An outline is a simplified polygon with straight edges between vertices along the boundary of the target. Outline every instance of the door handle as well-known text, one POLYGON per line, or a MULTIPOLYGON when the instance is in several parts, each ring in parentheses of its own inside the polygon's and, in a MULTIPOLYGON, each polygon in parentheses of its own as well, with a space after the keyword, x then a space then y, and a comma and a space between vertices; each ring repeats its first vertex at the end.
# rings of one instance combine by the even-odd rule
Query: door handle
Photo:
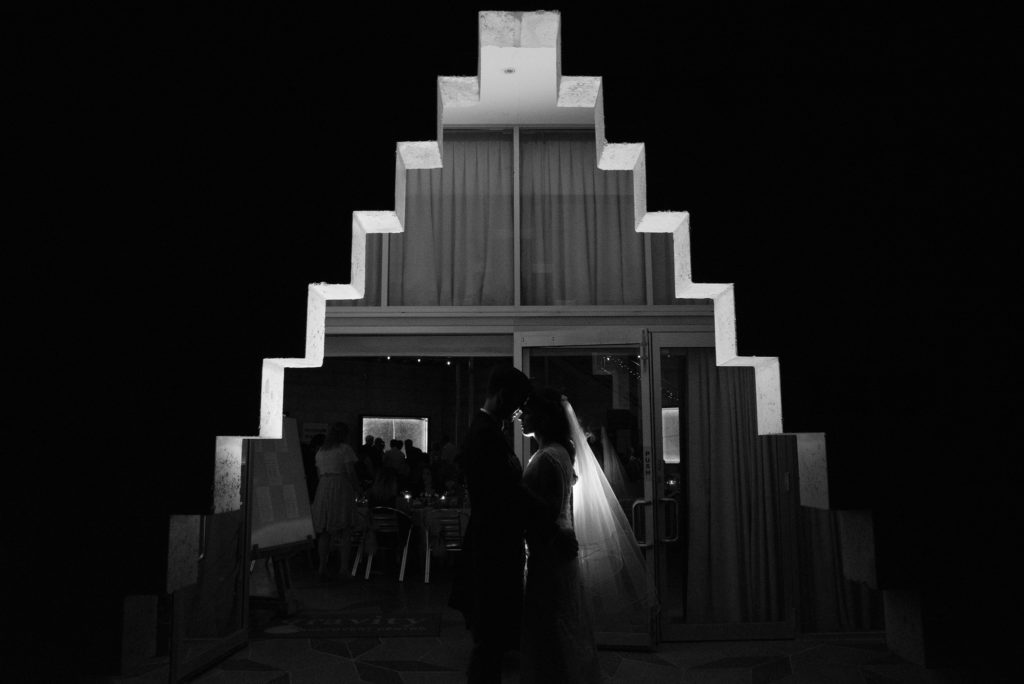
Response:
MULTIPOLYGON (((659 500, 663 503, 670 503, 674 509, 674 514, 671 519, 675 522, 673 526, 675 534, 669 537, 663 537, 660 541, 664 543, 670 543, 678 541, 680 532, 680 526, 678 517, 679 513, 679 508, 678 501, 674 498, 668 498, 659 500)), ((667 510, 666 511, 666 521, 669 518, 667 510)), ((666 529, 669 527, 666 523, 666 529)))
MULTIPOLYGON (((635 538, 638 527, 638 520, 637 516, 638 510, 642 510, 642 507, 649 505, 653 506, 653 500, 637 499, 639 500, 634 501, 632 508, 632 526, 635 538)), ((644 531, 643 540, 637 540, 640 548, 649 548, 653 546, 652 542, 647 541, 647 527, 645 524, 643 528, 644 531)))

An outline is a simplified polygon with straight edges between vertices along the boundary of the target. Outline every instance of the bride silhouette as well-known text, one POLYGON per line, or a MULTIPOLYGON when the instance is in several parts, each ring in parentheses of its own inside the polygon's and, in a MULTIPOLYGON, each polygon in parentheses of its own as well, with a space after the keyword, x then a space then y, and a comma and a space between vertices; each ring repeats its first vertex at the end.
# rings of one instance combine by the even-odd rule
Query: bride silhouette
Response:
POLYGON ((550 388, 533 395, 522 409, 520 420, 523 433, 534 437, 540 447, 531 457, 523 475, 523 486, 539 513, 527 522, 526 535, 528 550, 521 645, 521 682, 543 682, 593 683, 603 681, 597 657, 594 633, 594 615, 621 625, 649 619, 655 593, 646 573, 643 556, 613 490, 589 447, 573 410, 565 397, 550 388), (575 534, 579 545, 579 556, 565 554, 565 545, 553 543, 551 521, 562 535, 575 534))
POLYGON ((520 418, 523 433, 534 437, 540 447, 529 460, 523 476, 523 486, 534 502, 535 517, 526 523, 527 571, 523 610, 521 646, 521 682, 597 682, 601 679, 592 624, 580 576, 580 565, 577 556, 564 553, 564 546, 556 545, 550 531, 556 527, 563 536, 573 534, 572 503, 572 488, 576 480, 574 469, 575 452, 570 425, 562 406, 560 394, 548 388, 531 397, 523 408, 520 418))

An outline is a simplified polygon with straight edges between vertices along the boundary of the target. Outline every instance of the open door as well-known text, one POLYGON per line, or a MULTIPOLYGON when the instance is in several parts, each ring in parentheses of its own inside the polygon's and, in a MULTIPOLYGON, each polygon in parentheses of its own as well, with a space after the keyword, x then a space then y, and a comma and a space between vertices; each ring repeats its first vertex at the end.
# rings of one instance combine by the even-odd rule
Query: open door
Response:
MULTIPOLYGON (((539 383, 566 391, 644 552, 650 579, 658 589, 659 609, 647 619, 606 624, 597 616, 599 645, 625 647, 652 646, 660 640, 723 640, 792 638, 796 633, 795 530, 795 476, 793 454, 785 453, 785 437, 757 436, 753 369, 717 367, 712 337, 703 332, 672 332, 639 328, 591 328, 585 329, 517 332, 514 355, 522 370, 539 383)), ((517 445, 524 464, 532 449, 526 438, 517 445)))
MULTIPOLYGON (((652 461, 650 411, 646 405, 650 380, 644 357, 642 329, 590 329, 517 333, 515 357, 520 368, 540 385, 552 386, 566 393, 628 520, 632 521, 635 534, 645 554, 651 554, 654 542, 651 469, 652 461)), ((605 647, 652 647, 656 642, 657 617, 651 610, 643 609, 623 620, 621 615, 614 620, 594 610, 598 644, 605 647)), ((531 452, 530 439, 524 438, 516 445, 525 465, 531 452)), ((654 581, 654 563, 649 561, 647 568, 650 581, 654 581)))

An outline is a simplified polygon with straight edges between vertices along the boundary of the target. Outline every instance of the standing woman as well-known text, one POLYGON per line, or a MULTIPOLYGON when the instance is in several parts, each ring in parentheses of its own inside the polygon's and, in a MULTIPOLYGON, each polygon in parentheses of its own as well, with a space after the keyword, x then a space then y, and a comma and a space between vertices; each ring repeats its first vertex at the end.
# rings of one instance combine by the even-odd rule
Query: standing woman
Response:
POLYGON ((341 577, 345 577, 350 555, 350 539, 356 516, 356 500, 359 487, 356 466, 358 460, 353 450, 347 443, 349 431, 347 424, 339 422, 332 425, 323 444, 316 453, 315 462, 319 480, 311 510, 315 530, 318 534, 319 578, 328 577, 328 563, 332 538, 337 535, 341 535, 341 577))
POLYGON ((523 485, 530 500, 526 532, 528 552, 521 643, 521 682, 529 684, 555 682, 590 684, 602 681, 591 619, 580 576, 580 565, 573 544, 565 544, 566 537, 574 537, 572 491, 576 478, 574 470, 574 446, 570 436, 570 425, 564 409, 560 393, 546 389, 532 397, 523 408, 520 419, 523 433, 534 437, 540 447, 531 457, 523 476, 523 485))

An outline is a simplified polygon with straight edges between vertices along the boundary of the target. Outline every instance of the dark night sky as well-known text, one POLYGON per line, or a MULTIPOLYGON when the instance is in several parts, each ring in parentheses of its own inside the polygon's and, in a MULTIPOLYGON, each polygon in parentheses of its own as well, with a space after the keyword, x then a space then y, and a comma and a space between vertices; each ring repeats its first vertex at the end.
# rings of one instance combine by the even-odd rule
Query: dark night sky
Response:
MULTIPOLYGON (((10 553, 15 577, 43 581, 55 615, 71 593, 154 589, 131 584, 166 568, 166 512, 202 513, 208 494, 214 435, 256 433, 261 359, 303 354, 307 283, 347 280, 351 211, 392 209, 395 142, 435 138, 436 75, 474 75, 477 61, 477 8, 435 3, 406 10, 386 2, 316 13, 301 4, 233 2, 153 7, 79 5, 62 9, 5 10, 0 36, 5 68, 5 231, 8 332, 12 375, 29 380, 9 413, 13 431, 31 435, 34 443, 9 455, 29 476, 9 479, 15 511, 11 549, 46 547, 61 558, 41 563, 38 553, 10 553), (74 591, 53 591, 68 584, 67 558, 76 559, 74 591), (19 498, 41 510, 35 518, 23 513, 19 498)), ((1016 334, 1020 306, 1009 290, 1020 264, 1019 229, 1019 38, 1010 19, 977 9, 921 14, 832 3, 727 3, 716 1, 674 3, 673 9, 562 9, 563 73, 603 76, 608 140, 646 143, 650 209, 691 211, 694 279, 736 284, 739 353, 781 357, 785 427, 791 431, 825 431, 841 506, 874 508, 881 559, 962 606, 952 623, 1000 625, 979 616, 990 605, 1016 616, 1006 588, 1020 587, 1020 569, 1005 560, 1021 535, 1016 334)))
MULTIPOLYGON (((1007 197, 1016 160, 1009 134, 1017 125, 1010 111, 1012 47, 998 36, 998 17, 939 15, 917 16, 817 3, 785 9, 704 2, 641 11, 562 8, 563 73, 603 76, 608 141, 646 143, 650 209, 691 211, 695 280, 736 283, 739 352, 782 357, 785 428, 791 431, 823 431, 853 490, 869 491, 877 474, 863 464, 893 466, 896 482, 914 487, 920 465, 954 462, 977 429, 1009 416, 1009 297, 999 294, 1021 252, 1006 237, 1012 226, 1007 197)), ((424 6, 399 10, 384 2, 328 12, 235 3, 139 14, 133 9, 40 16, 18 64, 28 67, 44 161, 30 170, 49 182, 54 160, 76 171, 75 205, 47 202, 41 216, 90 229, 66 232, 59 254, 83 283, 61 312, 78 326, 81 355, 111 362, 116 332, 136 335, 142 344, 116 347, 129 363, 108 363, 99 407, 128 426, 195 425, 162 442, 167 452, 194 449, 196 439, 256 431, 260 359, 302 354, 307 283, 347 280, 351 211, 392 208, 395 142, 435 138, 436 75, 474 75, 477 61, 477 8, 424 6)), ((986 452, 997 479, 1010 465, 986 452)))

